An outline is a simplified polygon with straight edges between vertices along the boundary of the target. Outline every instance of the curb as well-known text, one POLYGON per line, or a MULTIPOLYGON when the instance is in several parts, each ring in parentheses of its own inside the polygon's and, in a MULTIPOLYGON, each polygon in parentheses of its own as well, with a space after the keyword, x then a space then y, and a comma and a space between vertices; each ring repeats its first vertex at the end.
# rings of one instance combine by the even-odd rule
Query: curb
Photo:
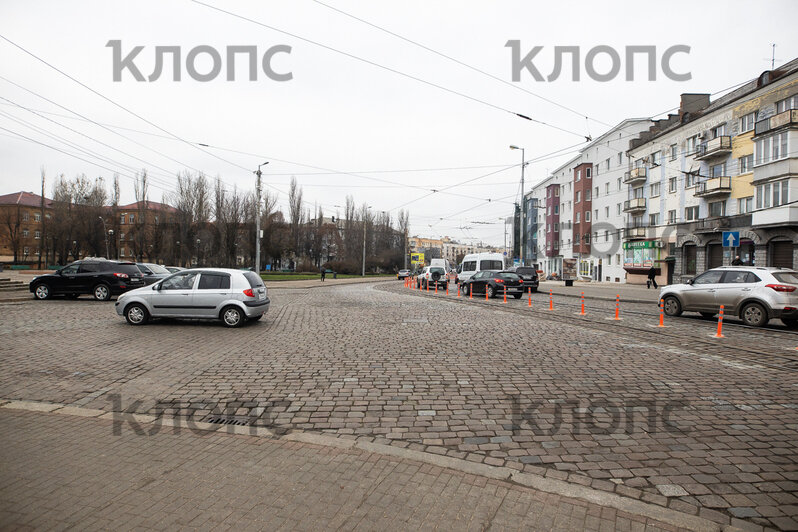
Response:
MULTIPOLYGON (((340 449, 356 449, 365 452, 420 462, 469 474, 499 480, 543 492, 576 499, 659 521, 674 526, 696 531, 710 532, 740 530, 729 525, 723 525, 701 517, 580 485, 527 472, 522 472, 509 468, 467 461, 462 459, 378 443, 303 431, 293 431, 281 436, 264 427, 225 425, 189 421, 181 418, 160 417, 144 414, 124 413, 128 418, 140 424, 158 424, 171 427, 213 432, 217 432, 221 429, 228 433, 296 442, 340 449)), ((21 400, 0 400, 0 409, 19 410, 31 412, 60 414, 109 420, 115 420, 120 413, 79 407, 57 403, 21 400)))
POLYGON ((345 285, 362 284, 376 283, 392 281, 396 281, 396 279, 390 278, 381 278, 377 279, 359 280, 355 279, 349 280, 345 279, 340 282, 333 282, 329 284, 323 284, 320 280, 318 284, 306 286, 279 286, 283 283, 292 283, 311 282, 314 280, 292 281, 273 281, 272 284, 266 286, 268 290, 276 290, 280 289, 293 290, 298 290, 333 287, 345 285))

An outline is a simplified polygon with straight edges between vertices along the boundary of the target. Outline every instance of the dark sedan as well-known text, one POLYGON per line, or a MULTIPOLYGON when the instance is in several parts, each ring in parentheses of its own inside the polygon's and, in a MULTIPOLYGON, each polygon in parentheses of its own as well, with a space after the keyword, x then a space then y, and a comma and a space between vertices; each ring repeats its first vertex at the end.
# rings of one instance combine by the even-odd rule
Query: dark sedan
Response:
POLYGON ((143 275, 146 285, 150 285, 167 277, 173 273, 163 266, 153 263, 136 263, 136 265, 143 275))
POLYGON ((505 292, 517 299, 521 298, 524 292, 523 282, 520 276, 513 272, 506 271, 484 270, 477 273, 467 280, 461 283, 465 295, 476 294, 487 294, 489 298, 503 295, 505 292))

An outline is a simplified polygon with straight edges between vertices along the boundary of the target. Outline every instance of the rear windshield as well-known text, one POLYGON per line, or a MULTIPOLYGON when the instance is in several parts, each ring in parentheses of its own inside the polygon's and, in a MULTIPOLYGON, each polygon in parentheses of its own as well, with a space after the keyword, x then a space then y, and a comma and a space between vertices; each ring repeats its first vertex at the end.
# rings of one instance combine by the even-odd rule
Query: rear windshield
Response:
POLYGON ((262 279, 258 275, 250 271, 246 271, 248 272, 244 272, 244 276, 248 281, 251 288, 255 288, 264 286, 262 279))
POLYGON ((147 268, 151 271, 156 274, 168 274, 171 272, 164 267, 160 265, 154 264, 147 264, 147 268))
POLYGON ((536 270, 534 268, 528 267, 520 267, 515 270, 516 274, 527 275, 532 275, 536 274, 536 270))
POLYGON ((501 270, 504 266, 501 260, 480 260, 480 270, 501 270))
POLYGON ((798 284, 798 272, 774 272, 773 275, 779 282, 794 284, 798 284))
POLYGON ((118 273, 125 273, 131 275, 141 276, 141 272, 135 264, 115 264, 110 266, 109 270, 118 273))
POLYGON ((509 272, 499 272, 495 274, 496 279, 497 278, 512 280, 516 280, 521 278, 515 273, 509 272))
POLYGON ((429 269, 430 273, 438 273, 442 274, 446 272, 445 271, 444 268, 438 267, 432 267, 429 269))

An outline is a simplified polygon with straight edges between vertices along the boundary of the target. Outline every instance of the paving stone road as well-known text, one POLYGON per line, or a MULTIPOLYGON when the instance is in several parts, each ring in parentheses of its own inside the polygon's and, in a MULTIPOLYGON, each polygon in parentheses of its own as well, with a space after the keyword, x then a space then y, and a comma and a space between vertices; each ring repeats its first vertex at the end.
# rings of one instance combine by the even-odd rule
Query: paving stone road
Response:
MULTIPOLYGON (((522 301, 471 302, 407 291, 400 282, 340 286, 308 290, 270 290, 274 304, 266 320, 234 330, 208 323, 166 322, 131 328, 108 305, 87 300, 0 304, 0 398, 48 401, 104 410, 127 408, 135 412, 206 420, 222 412, 256 424, 351 437, 544 475, 695 515, 720 523, 798 529, 798 374, 792 369, 796 336, 786 331, 754 331, 743 327, 727 330, 725 343, 711 343, 715 323, 694 319, 668 320, 669 330, 655 330, 656 311, 624 315, 621 325, 604 319, 611 314, 580 318, 573 298, 558 298, 554 314, 542 310, 544 295, 537 295, 531 312, 522 301)), ((594 302, 590 312, 612 309, 611 302, 594 302)))

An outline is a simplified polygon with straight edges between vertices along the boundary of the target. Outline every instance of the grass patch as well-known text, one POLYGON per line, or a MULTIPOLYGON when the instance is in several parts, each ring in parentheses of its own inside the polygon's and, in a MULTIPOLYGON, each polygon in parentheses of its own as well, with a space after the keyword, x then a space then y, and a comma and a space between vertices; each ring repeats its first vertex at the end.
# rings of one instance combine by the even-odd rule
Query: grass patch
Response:
MULTIPOLYGON (((266 273, 262 272, 261 276, 265 282, 272 281, 312 280, 320 280, 320 273, 298 273, 286 272, 266 273)), ((367 274, 366 278, 377 278, 396 277, 393 274, 367 274)), ((360 278, 360 275, 352 274, 338 274, 337 279, 360 278)), ((333 279, 333 274, 327 274, 327 279, 333 279)))

